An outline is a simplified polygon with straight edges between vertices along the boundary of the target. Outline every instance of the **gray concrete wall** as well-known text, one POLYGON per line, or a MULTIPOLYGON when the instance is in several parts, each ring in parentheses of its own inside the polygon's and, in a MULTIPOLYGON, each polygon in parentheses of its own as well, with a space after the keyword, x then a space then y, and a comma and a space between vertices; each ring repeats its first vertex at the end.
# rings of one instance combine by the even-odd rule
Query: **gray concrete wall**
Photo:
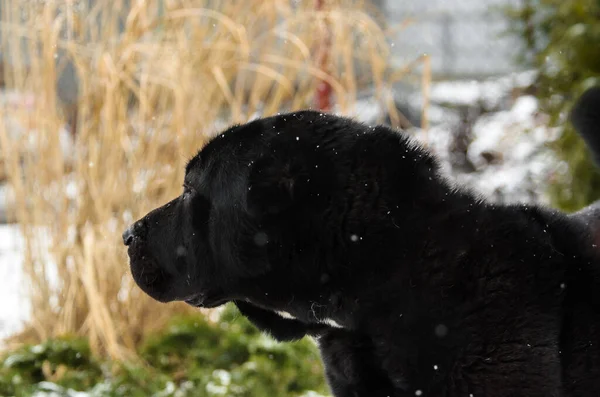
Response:
POLYGON ((408 18, 414 20, 411 25, 397 34, 394 39, 394 61, 402 64, 416 58, 423 53, 431 55, 433 72, 436 76, 453 77, 481 77, 505 74, 521 69, 514 62, 519 46, 516 38, 501 37, 508 26, 499 8, 504 6, 518 4, 520 0, 376 0, 383 8, 390 24, 397 24, 408 18))

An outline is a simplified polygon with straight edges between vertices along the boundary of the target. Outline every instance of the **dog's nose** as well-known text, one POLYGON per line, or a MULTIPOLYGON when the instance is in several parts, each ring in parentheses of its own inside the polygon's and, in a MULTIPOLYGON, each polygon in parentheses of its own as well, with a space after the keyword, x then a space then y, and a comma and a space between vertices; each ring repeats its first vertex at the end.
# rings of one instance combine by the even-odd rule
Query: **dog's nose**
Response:
POLYGON ((143 223, 142 221, 138 221, 133 224, 124 231, 122 235, 123 242, 126 246, 130 245, 133 240, 135 236, 140 236, 141 229, 143 229, 143 223))
POLYGON ((123 233, 123 244, 127 245, 131 244, 131 242, 133 239, 133 226, 129 226, 123 233))
POLYGON ((133 225, 129 227, 123 232, 122 237, 124 245, 128 246, 132 241, 134 237, 134 230, 133 232, 134 227, 133 225))

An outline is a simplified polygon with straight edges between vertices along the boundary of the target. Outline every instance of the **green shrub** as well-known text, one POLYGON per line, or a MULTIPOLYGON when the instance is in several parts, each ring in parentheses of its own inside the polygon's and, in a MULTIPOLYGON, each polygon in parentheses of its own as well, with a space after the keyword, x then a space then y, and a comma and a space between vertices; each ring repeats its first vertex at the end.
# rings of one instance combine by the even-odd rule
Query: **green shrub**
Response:
POLYGON ((564 175, 557 175, 556 183, 551 186, 551 196, 558 207, 569 211, 577 209, 600 198, 600 175, 592 163, 591 158, 584 144, 566 120, 575 99, 588 87, 600 84, 600 0, 524 0, 520 7, 508 9, 507 13, 512 23, 511 32, 521 37, 523 45, 519 60, 540 71, 535 87, 543 111, 550 115, 550 124, 560 129, 560 137, 554 146, 557 155, 569 165, 569 171, 564 175))
POLYGON ((77 339, 58 339, 48 341, 39 345, 24 347, 10 354, 3 360, 0 375, 0 395, 27 395, 28 391, 32 390, 32 385, 45 381, 54 377, 60 379, 58 383, 81 390, 86 390, 102 380, 102 372, 99 365, 92 359, 88 345, 84 341, 77 339))
POLYGON ((176 318, 161 332, 151 336, 143 343, 140 353, 143 363, 124 363, 98 362, 92 357, 86 341, 74 337, 48 341, 40 345, 23 347, 6 355, 0 369, 0 396, 25 396, 44 391, 54 396, 75 397, 77 391, 87 391, 90 396, 165 397, 201 397, 226 396, 231 397, 300 396, 312 391, 316 393, 327 393, 317 349, 314 343, 309 339, 294 343, 278 343, 269 337, 260 333, 232 306, 227 306, 217 323, 211 323, 201 315, 176 318))

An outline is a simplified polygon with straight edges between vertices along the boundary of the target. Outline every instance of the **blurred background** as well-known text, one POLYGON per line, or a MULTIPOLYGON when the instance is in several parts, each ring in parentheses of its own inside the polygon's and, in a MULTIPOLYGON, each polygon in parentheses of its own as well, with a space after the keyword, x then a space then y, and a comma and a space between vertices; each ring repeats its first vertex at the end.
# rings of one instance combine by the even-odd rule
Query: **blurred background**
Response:
POLYGON ((589 86, 600 84, 600 3, 596 0, 88 0, 3 0, 0 4, 0 275, 0 336, 1 340, 0 391, 1 396, 327 396, 328 392, 314 343, 309 340, 281 345, 254 330, 233 308, 199 312, 179 303, 159 304, 144 295, 132 282, 120 234, 128 223, 179 194, 185 161, 210 137, 232 123, 308 107, 401 128, 441 157, 444 171, 454 180, 498 202, 544 203, 571 212, 600 197, 600 179, 583 145, 566 121, 574 99, 589 86))

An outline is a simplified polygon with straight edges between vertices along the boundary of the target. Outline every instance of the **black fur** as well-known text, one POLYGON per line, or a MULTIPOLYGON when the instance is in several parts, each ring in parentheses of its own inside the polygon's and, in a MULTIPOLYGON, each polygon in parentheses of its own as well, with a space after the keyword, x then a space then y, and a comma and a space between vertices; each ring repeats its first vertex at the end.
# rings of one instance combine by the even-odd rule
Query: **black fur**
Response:
POLYGON ((467 191, 453 186, 441 176, 435 158, 404 135, 382 126, 370 127, 345 118, 305 111, 262 119, 230 128, 207 144, 187 166, 184 194, 147 215, 124 233, 134 279, 145 292, 161 301, 184 300, 195 306, 214 307, 232 300, 256 326, 280 340, 294 340, 309 334, 318 340, 331 390, 336 397, 357 396, 569 396, 596 396, 600 386, 600 301, 597 294, 599 266, 595 208, 571 215, 535 206, 490 204, 467 191))

